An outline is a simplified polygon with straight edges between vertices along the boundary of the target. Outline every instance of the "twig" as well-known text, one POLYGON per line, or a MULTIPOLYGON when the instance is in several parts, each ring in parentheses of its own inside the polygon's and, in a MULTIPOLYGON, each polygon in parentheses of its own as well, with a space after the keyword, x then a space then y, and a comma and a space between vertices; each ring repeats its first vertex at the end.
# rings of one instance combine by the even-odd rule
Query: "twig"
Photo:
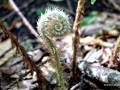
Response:
POLYGON ((23 23, 27 26, 25 27, 29 27, 28 28, 35 37, 40 41, 42 41, 40 37, 40 36, 32 26, 22 13, 16 5, 14 1, 15 0, 9 0, 9 2, 11 5, 11 6, 14 10, 21 18, 23 21, 23 23))
POLYGON ((116 4, 118 3, 113 0, 108 0, 113 6, 116 10, 120 11, 120 7, 119 4, 116 4))
POLYGON ((113 43, 106 42, 100 39, 100 38, 88 37, 90 36, 83 38, 80 39, 80 43, 88 45, 99 45, 100 46, 112 48, 113 47, 113 43))
POLYGON ((67 5, 70 12, 74 13, 73 10, 73 8, 71 4, 71 0, 66 0, 67 5))
POLYGON ((17 79, 4 88, 5 90, 9 90, 10 88, 16 84, 19 84, 17 83, 21 80, 17 79))
POLYGON ((42 85, 44 85, 43 82, 46 81, 47 82, 42 75, 42 71, 40 70, 39 69, 31 59, 28 55, 25 50, 18 42, 6 28, 0 21, 0 27, 3 32, 5 35, 7 37, 11 39, 11 42, 14 48, 15 46, 17 50, 23 57, 23 61, 26 65, 27 63, 28 68, 32 71, 35 71, 36 73, 37 78, 39 87, 40 87, 40 90, 42 90, 42 85))
POLYGON ((80 86, 81 82, 78 83, 71 88, 70 90, 74 90, 78 87, 80 86))
POLYGON ((119 49, 120 47, 119 48, 120 44, 120 34, 119 37, 118 37, 116 42, 113 48, 111 56, 109 60, 108 68, 109 67, 118 67, 119 62, 117 60, 117 56, 118 58, 117 54, 119 51, 118 47, 119 49))
MULTIPOLYGON (((84 82, 88 83, 91 87, 92 86, 97 89, 99 87, 92 82, 86 79, 84 79, 84 82)), ((70 90, 77 90, 75 89, 81 85, 81 82, 78 83, 71 88, 70 90)))
POLYGON ((84 82, 88 83, 88 84, 96 89, 100 88, 96 85, 96 84, 85 78, 84 81, 84 82))
MULTIPOLYGON (((14 12, 16 11, 13 11, 9 13, 9 14, 2 17, 0 19, 1 22, 7 19, 16 13, 14 12)), ((19 6, 20 10, 21 10, 25 8, 30 4, 34 1, 33 0, 29 0, 31 1, 28 1, 25 3, 20 7, 19 6)))
POLYGON ((76 73, 77 66, 76 64, 77 54, 79 52, 77 52, 79 45, 79 40, 80 42, 79 38, 80 40, 79 36, 80 38, 78 27, 79 29, 79 25, 80 19, 82 15, 84 7, 85 0, 79 0, 78 3, 76 13, 75 21, 74 22, 73 29, 75 32, 75 36, 73 42, 73 47, 74 51, 73 52, 73 56, 72 69, 72 77, 74 81, 76 79, 76 75, 77 71, 76 73))

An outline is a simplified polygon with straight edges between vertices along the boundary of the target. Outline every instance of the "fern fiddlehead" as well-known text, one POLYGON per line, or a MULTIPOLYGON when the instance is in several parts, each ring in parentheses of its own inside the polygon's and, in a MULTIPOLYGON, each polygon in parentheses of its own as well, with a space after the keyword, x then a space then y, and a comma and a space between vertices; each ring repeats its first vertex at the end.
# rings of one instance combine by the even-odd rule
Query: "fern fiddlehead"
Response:
POLYGON ((58 54, 57 49, 52 39, 54 38, 58 38, 64 36, 68 33, 70 32, 70 24, 68 15, 67 15, 61 10, 54 8, 56 9, 50 9, 46 10, 46 13, 39 18, 37 23, 37 27, 38 31, 44 40, 51 54, 51 55, 55 61, 56 62, 55 67, 56 65, 56 76, 58 83, 59 90, 65 90, 63 75, 60 61, 60 58, 58 54))
POLYGON ((47 12, 43 15, 41 15, 40 20, 39 18, 37 25, 38 23, 38 27, 37 27, 40 34, 43 35, 43 34, 48 36, 50 38, 55 37, 59 37, 63 36, 68 33, 69 33, 70 28, 70 24, 68 15, 66 15, 63 11, 56 8, 54 9, 49 9, 45 11, 47 12))

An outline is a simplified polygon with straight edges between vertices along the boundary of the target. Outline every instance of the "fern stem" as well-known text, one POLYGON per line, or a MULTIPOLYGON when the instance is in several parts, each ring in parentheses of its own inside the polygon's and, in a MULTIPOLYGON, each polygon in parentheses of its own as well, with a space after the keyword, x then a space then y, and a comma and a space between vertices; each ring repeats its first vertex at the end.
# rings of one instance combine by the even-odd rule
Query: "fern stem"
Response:
POLYGON ((45 35, 44 36, 46 40, 44 40, 48 43, 46 43, 48 47, 53 58, 54 60, 55 58, 56 64, 55 63, 56 71, 56 76, 58 84, 58 90, 65 90, 65 88, 63 76, 61 65, 60 60, 60 58, 58 54, 55 46, 51 40, 45 35))
POLYGON ((78 3, 76 11, 76 15, 73 27, 73 29, 75 32, 75 36, 73 42, 73 50, 74 48, 73 55, 72 68, 72 79, 75 80, 76 80, 77 71, 76 58, 77 60, 78 49, 80 41, 79 38, 80 40, 79 28, 80 24, 79 26, 80 19, 81 19, 84 7, 85 0, 78 0, 78 3))

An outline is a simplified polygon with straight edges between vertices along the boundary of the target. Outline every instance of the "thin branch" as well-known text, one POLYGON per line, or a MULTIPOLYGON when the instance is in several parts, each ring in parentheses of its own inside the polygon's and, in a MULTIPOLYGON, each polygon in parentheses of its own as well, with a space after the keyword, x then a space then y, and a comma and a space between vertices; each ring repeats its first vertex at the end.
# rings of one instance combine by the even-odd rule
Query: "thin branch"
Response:
MULTIPOLYGON (((8 14, 0 18, 0 20, 1 22, 7 19, 16 13, 17 12, 13 11, 8 14)), ((22 10, 27 7, 29 7, 27 6, 33 2, 33 0, 29 0, 31 1, 28 1, 25 3, 20 7, 19 6, 20 10, 22 10)))
POLYGON ((70 12, 74 13, 73 10, 73 8, 71 4, 71 0, 66 0, 67 5, 70 12))
POLYGON ((40 36, 32 26, 22 13, 17 6, 14 1, 15 0, 9 0, 9 2, 11 6, 14 10, 21 18, 23 21, 23 23, 27 26, 25 27, 29 27, 28 28, 35 37, 40 41, 42 41, 40 37, 40 36))
POLYGON ((117 39, 117 41, 116 41, 112 51, 112 53, 110 57, 108 67, 118 67, 118 65, 120 62, 117 61, 117 57, 118 57, 117 53, 120 52, 119 50, 120 46, 120 34, 119 37, 117 39))
POLYGON ((81 82, 77 83, 76 85, 72 86, 70 90, 74 90, 78 87, 80 86, 81 82))
POLYGON ((73 42, 73 47, 74 51, 73 52, 73 56, 72 69, 72 77, 75 81, 77 72, 76 71, 77 67, 76 63, 77 55, 78 51, 77 53, 79 45, 80 41, 79 43, 80 39, 79 41, 80 37, 79 32, 79 26, 81 25, 79 25, 81 17, 82 17, 82 15, 84 7, 85 0, 79 0, 78 3, 76 11, 76 15, 73 27, 73 29, 75 32, 75 36, 73 42))
POLYGON ((31 59, 26 52, 24 48, 24 47, 21 46, 18 42, 6 28, 0 21, 0 27, 3 32, 5 35, 5 37, 7 37, 11 39, 11 42, 14 48, 15 46, 17 50, 23 57, 23 61, 28 67, 31 71, 35 71, 36 73, 37 78, 39 87, 40 87, 40 90, 42 90, 42 85, 45 85, 42 83, 46 81, 47 82, 42 75, 42 71, 40 70, 39 69, 35 64, 33 61, 32 59, 31 61, 31 59))
POLYGON ((116 4, 118 3, 113 0, 108 0, 108 2, 110 2, 116 10, 120 11, 120 7, 119 4, 116 4))

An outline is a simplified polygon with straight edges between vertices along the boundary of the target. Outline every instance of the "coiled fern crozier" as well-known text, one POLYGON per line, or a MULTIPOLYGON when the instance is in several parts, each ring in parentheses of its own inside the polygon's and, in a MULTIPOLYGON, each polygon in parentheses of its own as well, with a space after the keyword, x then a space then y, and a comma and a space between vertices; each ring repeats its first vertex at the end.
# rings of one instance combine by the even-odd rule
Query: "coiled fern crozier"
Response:
POLYGON ((70 32, 70 25, 71 27, 70 23, 69 16, 62 10, 55 8, 53 9, 47 9, 45 13, 46 14, 40 15, 42 16, 38 19, 37 26, 38 31, 43 39, 44 42, 47 46, 49 51, 50 51, 52 58, 53 59, 55 60, 56 64, 55 63, 56 69, 56 76, 58 85, 58 89, 61 90, 65 90, 65 88, 63 76, 61 65, 60 60, 60 58, 58 54, 56 46, 55 46, 53 38, 59 38, 64 36, 70 32))

